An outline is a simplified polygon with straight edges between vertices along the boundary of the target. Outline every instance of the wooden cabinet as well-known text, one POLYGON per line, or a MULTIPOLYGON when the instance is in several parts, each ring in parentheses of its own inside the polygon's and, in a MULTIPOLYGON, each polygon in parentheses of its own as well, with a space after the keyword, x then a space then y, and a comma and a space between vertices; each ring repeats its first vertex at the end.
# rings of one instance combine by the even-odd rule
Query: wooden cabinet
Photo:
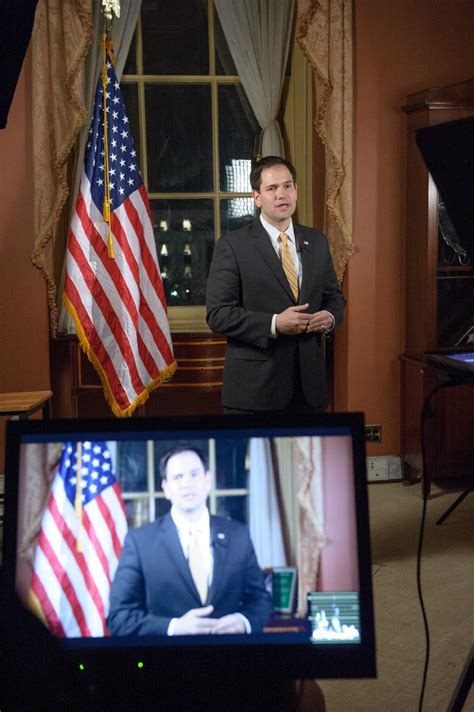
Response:
MULTIPOLYGON (((221 398, 221 387, 226 344, 225 338, 215 334, 176 333, 172 335, 175 356, 178 363, 178 368, 172 380, 154 390, 147 401, 135 411, 135 416, 165 416, 218 414, 222 413, 221 398)), ((81 350, 75 336, 51 341, 50 347, 51 381, 53 393, 52 410, 53 417, 67 418, 96 417, 112 417, 112 412, 104 397, 102 387, 97 373, 85 354, 81 350)))
MULTIPOLYGON (((442 235, 444 210, 441 198, 416 143, 416 129, 474 116, 474 80, 438 89, 431 89, 408 96, 404 111, 407 117, 407 181, 405 350, 402 356, 401 383, 402 407, 401 434, 402 460, 405 480, 418 478, 422 468, 420 429, 421 409, 425 399, 442 377, 427 365, 423 357, 426 352, 450 352, 474 347, 469 341, 469 330, 474 331, 474 254, 467 265, 446 243, 442 235)), ((474 389, 466 385, 439 391, 433 399, 432 414, 427 425, 427 452, 430 459, 431 470, 435 477, 453 477, 473 473, 474 451, 474 389)))

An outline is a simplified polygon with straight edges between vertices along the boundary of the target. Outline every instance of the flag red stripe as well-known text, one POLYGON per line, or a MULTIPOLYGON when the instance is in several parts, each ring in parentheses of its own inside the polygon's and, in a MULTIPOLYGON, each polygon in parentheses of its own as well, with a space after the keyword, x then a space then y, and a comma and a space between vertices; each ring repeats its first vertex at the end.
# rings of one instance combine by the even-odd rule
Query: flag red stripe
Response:
POLYGON ((101 499, 98 503, 100 511, 106 522, 110 532, 112 536, 112 543, 116 557, 118 558, 122 549, 122 544, 121 546, 120 540, 117 535, 113 518, 109 508, 106 506, 105 502, 101 499))
MULTIPOLYGON (((98 537, 93 524, 88 514, 87 509, 84 509, 82 522, 85 530, 87 533, 95 551, 97 556, 101 563, 103 569, 108 581, 109 585, 111 584, 111 579, 109 563, 98 537)), ((98 496, 96 502, 98 504, 102 497, 98 496)))
MULTIPOLYGON (((148 349, 139 331, 138 324, 138 313, 135 302, 124 276, 120 270, 115 259, 109 257, 106 245, 102 237, 95 227, 87 210, 82 194, 79 194, 76 208, 77 214, 82 224, 84 232, 111 278, 117 290, 119 296, 126 308, 131 318, 136 335, 139 354, 148 372, 153 380, 159 376, 160 370, 154 358, 148 349)), ((112 214, 112 227, 114 235, 119 243, 116 233, 116 223, 120 224, 112 214)), ((137 275, 134 275, 138 290, 140 286, 137 275)), ((141 291, 138 303, 142 304, 143 298, 141 291)), ((149 332, 153 335, 151 327, 149 332)))
MULTIPOLYGON (((134 327, 137 328, 138 324, 138 314, 133 297, 130 292, 128 285, 118 267, 115 259, 111 259, 108 255, 107 247, 102 236, 98 231, 92 221, 83 197, 80 192, 77 201, 76 212, 81 222, 85 235, 91 244, 106 270, 109 274, 116 288, 132 319, 134 327)), ((134 275, 136 283, 138 281, 134 275)))
POLYGON ((86 637, 91 636, 84 614, 82 607, 78 599, 73 585, 66 571, 61 565, 52 547, 43 532, 39 541, 39 545, 50 564, 63 592, 69 603, 82 635, 86 637))
POLYGON ((89 569, 83 554, 77 551, 76 544, 76 538, 70 529, 66 521, 59 511, 54 495, 49 502, 48 508, 55 522, 77 565, 81 572, 88 591, 103 621, 105 618, 104 604, 91 572, 89 569))
MULTIPOLYGON (((174 357, 167 339, 163 332, 159 323, 148 302, 141 291, 143 298, 140 302, 140 313, 148 327, 157 347, 161 354, 166 364, 173 363, 174 357)), ((122 225, 117 216, 114 213, 111 219, 114 234, 121 247, 131 271, 138 285, 140 285, 139 267, 131 250, 127 239, 127 235, 122 225)), ((124 204, 127 214, 130 220, 129 210, 136 216, 139 226, 134 226, 135 231, 140 230, 140 249, 142 250, 143 243, 149 256, 152 259, 147 247, 144 241, 142 231, 142 226, 134 207, 128 199, 124 204)), ((154 290, 158 298, 163 306, 164 294, 161 278, 155 269, 156 276, 155 281, 151 281, 154 290), (158 285, 159 289, 155 289, 158 285)), ((150 280, 152 280, 149 269, 147 271, 150 280)), ((145 264, 146 257, 142 262, 145 264)), ((166 314, 166 305, 164 308, 166 314)))
POLYGON ((149 201, 147 192, 145 187, 143 183, 142 183, 138 189, 142 198, 143 203, 147 212, 150 224, 151 226, 153 223, 153 218, 149 201))
POLYGON ((32 583, 31 587, 39 602, 51 633, 56 637, 65 638, 66 634, 60 619, 57 615, 55 610, 50 601, 42 581, 36 572, 34 570, 32 578, 32 583))
POLYGON ((117 375, 114 365, 97 332, 85 308, 75 285, 68 276, 66 276, 65 287, 65 291, 76 311, 79 320, 85 333, 91 348, 100 362, 107 379, 108 383, 116 401, 122 410, 128 407, 130 401, 124 388, 117 375))
MULTIPOLYGON (((151 253, 144 236, 143 229, 139 232, 138 225, 142 226, 142 222, 136 208, 129 199, 125 205, 126 211, 130 222, 139 238, 140 251, 143 264, 149 276, 151 284, 153 284, 163 306, 165 313, 167 308, 163 284, 158 269, 157 262, 151 253)), ((146 191, 143 185, 137 191, 141 199, 148 214, 151 223, 151 215, 146 191)))
POLYGON ((101 284, 97 279, 88 261, 85 257, 74 233, 70 230, 69 237, 69 250, 76 260, 85 282, 98 307, 102 313, 115 339, 124 360, 128 367, 132 384, 137 394, 141 393, 145 390, 145 386, 140 377, 138 372, 134 355, 129 339, 101 284))

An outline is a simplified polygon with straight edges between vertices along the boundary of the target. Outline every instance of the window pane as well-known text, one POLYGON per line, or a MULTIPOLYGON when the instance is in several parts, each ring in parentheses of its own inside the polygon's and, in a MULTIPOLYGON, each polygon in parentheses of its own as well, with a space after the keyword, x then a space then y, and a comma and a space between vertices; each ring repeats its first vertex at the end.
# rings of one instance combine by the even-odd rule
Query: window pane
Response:
POLYGON ((254 202, 252 198, 234 198, 230 199, 223 199, 220 203, 221 227, 221 235, 229 231, 237 229, 253 221, 256 212, 254 202))
MULTIPOLYGON (((159 471, 159 464, 160 460, 167 451, 178 445, 184 444, 184 441, 166 440, 154 441, 154 452, 155 474, 155 487, 156 491, 161 491, 161 477, 159 471)), ((200 449, 208 459, 209 456, 209 441, 206 439, 200 439, 194 440, 186 441, 186 443, 200 449)), ((156 502, 157 508, 160 501, 158 498, 156 502)), ((157 517, 159 515, 157 509, 157 517)))
POLYGON ((217 515, 247 523, 247 496, 241 495, 237 496, 217 497, 216 512, 217 515))
POLYGON ((219 489, 230 489, 245 488, 247 485, 247 474, 245 470, 245 460, 248 446, 248 442, 245 438, 241 440, 218 440, 216 448, 216 487, 219 489))
POLYGON ((257 152, 260 129, 241 86, 219 86, 219 135, 220 189, 224 192, 250 192, 249 176, 250 172, 250 162, 257 152))
POLYGON ((217 11, 214 11, 215 44, 216 48, 215 62, 216 64, 216 75, 236 76, 238 74, 227 43, 218 15, 217 11))
POLYGON ((143 0, 141 10, 143 45, 143 65, 145 74, 206 75, 209 71, 209 57, 207 3, 202 0, 143 0))
POLYGON ((120 87, 123 100, 126 108, 126 112, 135 149, 137 154, 139 162, 140 160, 139 124, 138 93, 137 84, 133 83, 122 83, 120 87))
POLYGON ((118 443, 117 447, 118 463, 118 479, 123 492, 135 492, 146 491, 147 487, 147 463, 146 442, 140 441, 125 441, 118 443))
POLYGON ((127 514, 127 521, 130 528, 136 528, 149 522, 149 506, 148 499, 144 498, 143 499, 125 500, 124 503, 127 514))
POLYGON ((168 306, 193 305, 205 305, 206 284, 215 238, 213 204, 212 200, 193 200, 151 200, 151 209, 159 262, 168 306))
POLYGON ((137 74, 136 49, 136 31, 133 36, 129 51, 124 67, 123 74, 137 74))
POLYGON ((212 188, 212 141, 211 90, 209 85, 147 85, 145 89, 148 157, 148 188, 150 192, 209 192, 212 188))

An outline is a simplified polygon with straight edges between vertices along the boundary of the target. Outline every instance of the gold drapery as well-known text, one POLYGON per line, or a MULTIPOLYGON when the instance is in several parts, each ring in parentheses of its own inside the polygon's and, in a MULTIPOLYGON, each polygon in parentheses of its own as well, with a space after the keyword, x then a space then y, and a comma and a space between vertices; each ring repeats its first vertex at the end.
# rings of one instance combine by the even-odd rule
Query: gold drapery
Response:
POLYGON ((325 543, 325 538, 321 516, 323 506, 322 499, 322 483, 321 444, 317 438, 301 437, 296 440, 294 453, 296 465, 296 491, 298 507, 298 536, 299 540, 298 553, 298 601, 297 610, 298 616, 305 617, 307 613, 307 593, 317 590, 317 581, 320 553, 325 543))
POLYGON ((330 244, 335 269, 339 282, 342 282, 347 262, 355 250, 352 238, 352 132, 353 128, 352 71, 352 0, 298 0, 297 11, 296 37, 312 68, 315 88, 316 100, 314 127, 324 146, 326 163, 325 196, 325 222, 324 229, 330 244))
POLYGON ((92 0, 38 0, 32 37, 32 64, 33 154, 32 158, 33 172, 34 246, 30 258, 34 266, 40 270, 47 284, 51 334, 56 335, 58 318, 57 303, 57 289, 54 266, 54 241, 59 222, 69 194, 67 178, 67 162, 80 131, 86 120, 83 98, 82 81, 82 67, 92 39, 92 0))

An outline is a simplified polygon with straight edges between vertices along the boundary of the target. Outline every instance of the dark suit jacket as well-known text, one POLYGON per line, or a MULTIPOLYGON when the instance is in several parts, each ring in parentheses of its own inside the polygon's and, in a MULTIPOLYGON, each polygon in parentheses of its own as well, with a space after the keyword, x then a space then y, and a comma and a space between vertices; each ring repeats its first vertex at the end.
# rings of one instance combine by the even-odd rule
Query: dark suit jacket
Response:
MULTIPOLYGON (((276 339, 271 337, 271 317, 295 304, 291 290, 269 236, 258 218, 251 224, 224 236, 216 242, 208 279, 207 294, 207 322, 211 329, 227 336, 227 342, 222 401, 224 406, 252 410, 281 410, 289 404, 293 395, 297 365, 300 371, 305 400, 313 407, 323 409, 326 397, 323 345, 321 335, 315 333, 296 336, 279 335, 276 339)), ((309 303, 309 313, 326 309, 334 315, 337 326, 342 320, 345 300, 338 286, 326 237, 318 231, 299 225, 294 225, 297 248, 301 257, 302 275, 299 303, 309 303)))
MULTIPOLYGON (((170 620, 202 605, 181 546, 177 529, 169 513, 152 523, 128 532, 111 589, 108 624, 111 635, 166 635, 170 620)), ((271 611, 271 598, 264 587, 263 576, 258 565, 247 527, 239 522, 211 516, 210 522, 214 564, 212 582, 206 603, 215 606, 211 617, 218 618, 231 613, 241 612, 249 621, 253 632, 261 630, 265 624, 271 611)))

